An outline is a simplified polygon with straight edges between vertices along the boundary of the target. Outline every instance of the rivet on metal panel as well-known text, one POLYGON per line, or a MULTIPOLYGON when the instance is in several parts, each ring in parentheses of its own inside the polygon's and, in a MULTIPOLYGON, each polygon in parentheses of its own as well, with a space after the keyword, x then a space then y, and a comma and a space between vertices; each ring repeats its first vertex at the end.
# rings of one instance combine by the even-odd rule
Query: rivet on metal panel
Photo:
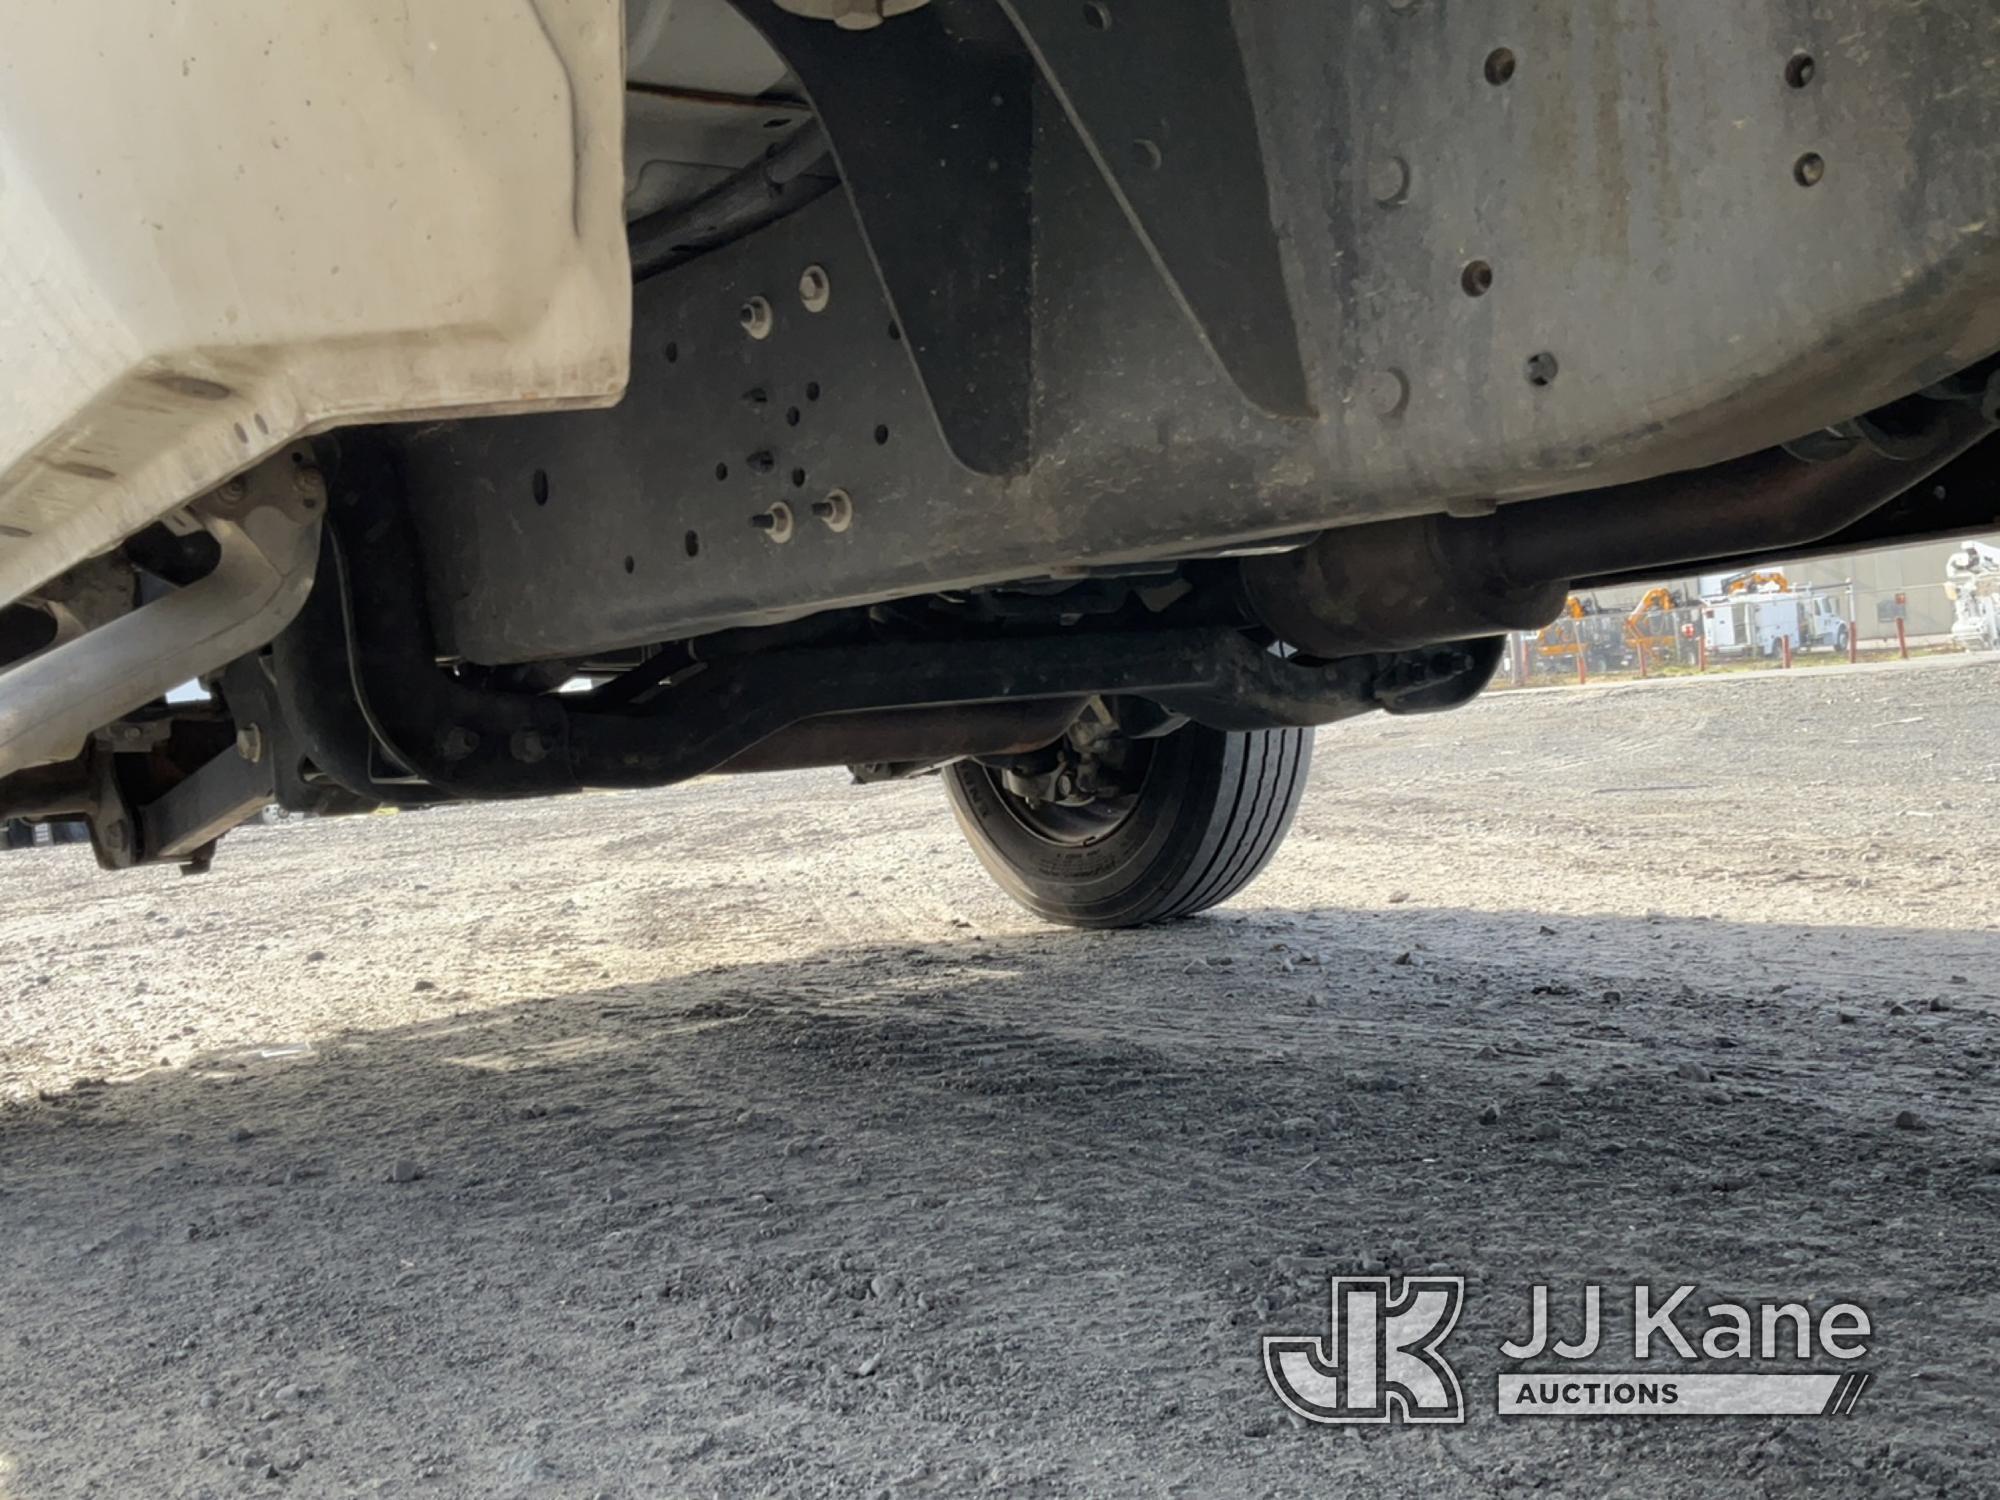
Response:
POLYGON ((1405 202, 1409 194, 1411 175, 1408 163, 1400 156, 1386 156, 1376 160, 1369 168, 1367 186, 1371 197, 1378 204, 1385 207, 1396 206, 1405 202))
POLYGON ((1365 377, 1362 387, 1363 396, 1369 408, 1376 416, 1385 420, 1400 416, 1407 408, 1410 392, 1408 379, 1401 370, 1391 368, 1374 371, 1365 377))

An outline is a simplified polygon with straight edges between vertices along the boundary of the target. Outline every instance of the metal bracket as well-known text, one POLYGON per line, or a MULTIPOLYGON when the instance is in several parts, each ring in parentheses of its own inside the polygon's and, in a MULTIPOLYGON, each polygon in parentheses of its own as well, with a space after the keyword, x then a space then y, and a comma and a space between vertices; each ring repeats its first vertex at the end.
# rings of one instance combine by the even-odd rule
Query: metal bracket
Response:
POLYGON ((1257 123, 1229 0, 1176 0, 1173 4, 1062 0, 1001 0, 1143 245, 1216 360, 1249 400, 1276 417, 1308 418, 1314 413, 1278 247, 1257 123))
POLYGON ((237 657, 265 644, 298 610, 311 586, 325 490, 304 449, 297 447, 222 486, 198 504, 204 523, 220 544, 220 558, 212 572, 192 584, 0 672, 0 774, 74 758, 94 730, 156 699, 179 682, 217 670, 237 657))
POLYGON ((763 0, 732 0, 796 71, 827 133, 874 263, 946 443, 960 463, 994 476, 1022 471, 1029 460, 1032 369, 1032 236, 1030 190, 1033 66, 1024 51, 953 33, 936 4, 870 31, 842 32, 763 0))
POLYGON ((138 810, 143 857, 149 861, 192 861, 201 869, 207 865, 200 852, 273 801, 275 786, 270 757, 261 753, 254 761, 233 747, 218 754, 164 794, 138 810))

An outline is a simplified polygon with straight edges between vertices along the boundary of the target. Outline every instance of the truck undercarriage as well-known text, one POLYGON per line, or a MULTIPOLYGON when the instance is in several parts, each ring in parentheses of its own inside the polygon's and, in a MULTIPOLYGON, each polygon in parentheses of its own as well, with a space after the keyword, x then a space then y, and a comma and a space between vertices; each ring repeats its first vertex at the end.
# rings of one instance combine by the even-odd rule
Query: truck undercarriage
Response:
POLYGON ((1198 909, 1249 879, 1282 834, 1316 727, 1368 712, 1433 713, 1475 697, 1499 662, 1503 632, 1545 625, 1574 586, 1983 529, 2000 521, 2000 16, 1974 0, 1496 6, 1105 0, 748 0, 639 4, 628 7, 626 212, 633 274, 628 388, 611 408, 350 425, 295 439, 107 551, 34 583, 0 617, 0 816, 90 819, 101 863, 208 865, 220 835, 267 802, 322 813, 674 782, 711 773, 846 764, 867 780, 942 768, 980 855, 1030 905, 1060 919, 1112 924, 1198 909), (1102 866, 1123 839, 1122 865, 1172 865, 1137 894, 1102 866), (688 116, 709 132, 702 163, 668 160, 688 116), (1200 776, 1205 810, 1138 816, 1200 776), (198 675, 206 702, 164 696, 198 675))

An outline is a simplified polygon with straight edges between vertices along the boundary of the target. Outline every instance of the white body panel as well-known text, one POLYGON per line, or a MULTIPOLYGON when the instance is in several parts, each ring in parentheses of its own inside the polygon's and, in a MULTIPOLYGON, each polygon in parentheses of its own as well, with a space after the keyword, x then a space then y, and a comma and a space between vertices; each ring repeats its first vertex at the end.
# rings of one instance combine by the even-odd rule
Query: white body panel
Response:
POLYGON ((608 403, 623 391, 629 362, 630 285, 622 215, 623 19, 619 0, 155 0, 12 0, 0 63, 0 603, 9 601, 309 431, 366 419, 608 403))

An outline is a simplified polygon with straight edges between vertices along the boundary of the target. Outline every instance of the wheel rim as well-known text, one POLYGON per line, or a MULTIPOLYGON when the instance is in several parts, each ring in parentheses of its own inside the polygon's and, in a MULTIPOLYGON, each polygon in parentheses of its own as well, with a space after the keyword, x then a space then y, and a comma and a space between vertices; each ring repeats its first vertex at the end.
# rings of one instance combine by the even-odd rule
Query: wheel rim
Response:
POLYGON ((1098 799, 1079 807, 1048 803, 1034 806, 1008 789, 998 771, 982 766, 979 771, 998 802, 1021 829, 1041 842, 1067 848, 1088 847, 1114 835, 1128 820, 1143 796, 1153 767, 1153 741, 1133 741, 1134 758, 1139 760, 1137 785, 1119 797, 1098 799))

